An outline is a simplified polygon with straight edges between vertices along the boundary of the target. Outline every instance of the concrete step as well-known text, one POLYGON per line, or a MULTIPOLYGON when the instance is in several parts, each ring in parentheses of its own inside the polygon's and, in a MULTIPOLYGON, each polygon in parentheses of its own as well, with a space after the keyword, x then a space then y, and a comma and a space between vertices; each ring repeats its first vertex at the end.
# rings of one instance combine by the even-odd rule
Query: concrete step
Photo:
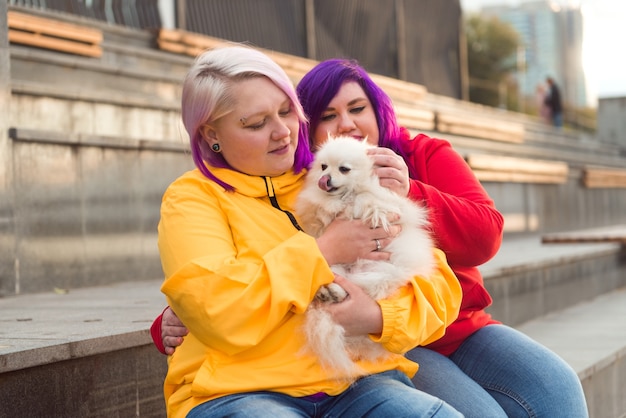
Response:
POLYGON ((626 286, 590 300, 520 325, 518 329, 557 353, 574 368, 581 380, 586 396, 591 417, 615 418, 626 417, 626 286))
POLYGON ((505 237, 499 252, 492 260, 480 267, 486 286, 493 299, 493 304, 488 310, 495 318, 511 326, 516 326, 522 323, 569 307, 622 287, 626 286, 626 247, 611 243, 577 244, 542 244, 539 235, 525 236, 505 237))
POLYGON ((0 298, 0 417, 85 417, 108 416, 127 417, 136 416, 162 418, 165 414, 162 386, 166 371, 166 357, 160 354, 152 344, 148 329, 152 321, 165 307, 165 298, 160 292, 161 279, 136 282, 120 283, 104 286, 0 298))

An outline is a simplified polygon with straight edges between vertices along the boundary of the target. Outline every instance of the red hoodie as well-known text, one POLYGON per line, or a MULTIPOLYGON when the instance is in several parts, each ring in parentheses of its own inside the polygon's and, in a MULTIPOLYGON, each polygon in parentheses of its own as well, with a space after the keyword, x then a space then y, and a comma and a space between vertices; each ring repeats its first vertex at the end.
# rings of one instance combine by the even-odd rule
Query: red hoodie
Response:
POLYGON ((420 134, 411 139, 408 131, 404 130, 402 145, 411 177, 409 197, 418 202, 422 201, 429 208, 431 225, 437 247, 444 251, 451 267, 458 277, 463 290, 463 298, 458 319, 448 327, 444 337, 427 347, 444 355, 451 355, 467 337, 485 325, 499 323, 483 310, 491 304, 492 300, 484 286, 483 279, 477 267, 492 258, 498 251, 502 241, 503 217, 496 209, 493 202, 462 157, 454 150, 448 141, 433 138, 420 134))

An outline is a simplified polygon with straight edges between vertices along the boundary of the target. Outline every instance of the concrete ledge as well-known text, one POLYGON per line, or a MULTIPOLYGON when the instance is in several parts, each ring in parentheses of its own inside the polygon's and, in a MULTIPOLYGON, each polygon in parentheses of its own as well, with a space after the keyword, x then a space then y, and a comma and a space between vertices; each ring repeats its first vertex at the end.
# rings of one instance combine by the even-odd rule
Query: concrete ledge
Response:
POLYGON ((165 298, 159 291, 162 279, 74 290, 0 298, 0 406, 0 416, 17 418, 46 417, 147 417, 162 418, 166 417, 162 386, 167 369, 167 360, 153 346, 148 329, 154 317, 160 313, 165 305, 165 298))
POLYGON ((152 344, 148 329, 153 320, 166 305, 165 298, 160 292, 161 279, 155 280, 117 284, 113 285, 65 291, 9 297, 0 299, 0 310, 2 314, 0 330, 0 373, 4 373, 112 351, 132 348, 152 344))
POLYGON ((15 141, 41 143, 64 145, 74 145, 120 149, 166 151, 177 152, 182 153, 189 152, 189 146, 186 142, 162 141, 146 139, 137 139, 121 137, 81 134, 66 133, 17 128, 9 128, 9 138, 15 141))

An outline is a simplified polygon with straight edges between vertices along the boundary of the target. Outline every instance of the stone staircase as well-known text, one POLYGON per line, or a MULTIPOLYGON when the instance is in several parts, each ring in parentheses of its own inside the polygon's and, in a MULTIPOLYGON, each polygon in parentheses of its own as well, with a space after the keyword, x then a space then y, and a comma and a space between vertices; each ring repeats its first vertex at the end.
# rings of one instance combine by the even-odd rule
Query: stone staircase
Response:
MULTIPOLYGON (((42 16, 95 27, 103 31, 101 58, 80 57, 16 45, 9 46, 10 74, 2 74, 9 82, 8 116, 0 120, 0 156, 9 168, 0 167, 0 179, 7 179, 0 191, 0 417, 165 417, 161 383, 166 371, 166 360, 151 344, 147 327, 165 306, 155 236, 160 196, 168 183, 191 166, 178 116, 179 84, 193 58, 154 49, 155 34, 115 27, 64 15, 25 10, 42 16)), ((508 229, 499 255, 480 268, 495 302, 489 310, 497 319, 518 328, 558 353, 573 366, 581 379, 593 418, 626 417, 626 327, 622 322, 626 300, 626 251, 617 244, 541 244, 540 233, 626 222, 626 188, 585 188, 580 181, 587 164, 626 169, 626 150, 598 142, 585 133, 552 130, 533 118, 424 93, 416 97, 393 96, 409 128, 448 139, 462 155, 477 154, 521 159, 565 162, 569 171, 557 183, 493 180, 483 182, 507 221, 508 229), (460 125, 436 125, 441 114, 460 125), (498 121, 498 131, 489 131, 488 120, 498 121), (506 132, 523 135, 507 141, 506 132), (462 125, 468 118, 477 123, 462 125)), ((394 81, 380 78, 392 88, 394 81)))

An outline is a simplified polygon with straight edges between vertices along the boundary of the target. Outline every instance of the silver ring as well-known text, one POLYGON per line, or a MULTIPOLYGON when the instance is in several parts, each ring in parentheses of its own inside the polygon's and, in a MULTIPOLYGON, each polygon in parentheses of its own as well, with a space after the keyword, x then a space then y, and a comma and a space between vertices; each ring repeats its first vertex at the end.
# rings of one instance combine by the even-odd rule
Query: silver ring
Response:
POLYGON ((375 251, 378 252, 380 251, 382 247, 381 246, 379 239, 374 239, 375 243, 376 243, 376 247, 375 251))

